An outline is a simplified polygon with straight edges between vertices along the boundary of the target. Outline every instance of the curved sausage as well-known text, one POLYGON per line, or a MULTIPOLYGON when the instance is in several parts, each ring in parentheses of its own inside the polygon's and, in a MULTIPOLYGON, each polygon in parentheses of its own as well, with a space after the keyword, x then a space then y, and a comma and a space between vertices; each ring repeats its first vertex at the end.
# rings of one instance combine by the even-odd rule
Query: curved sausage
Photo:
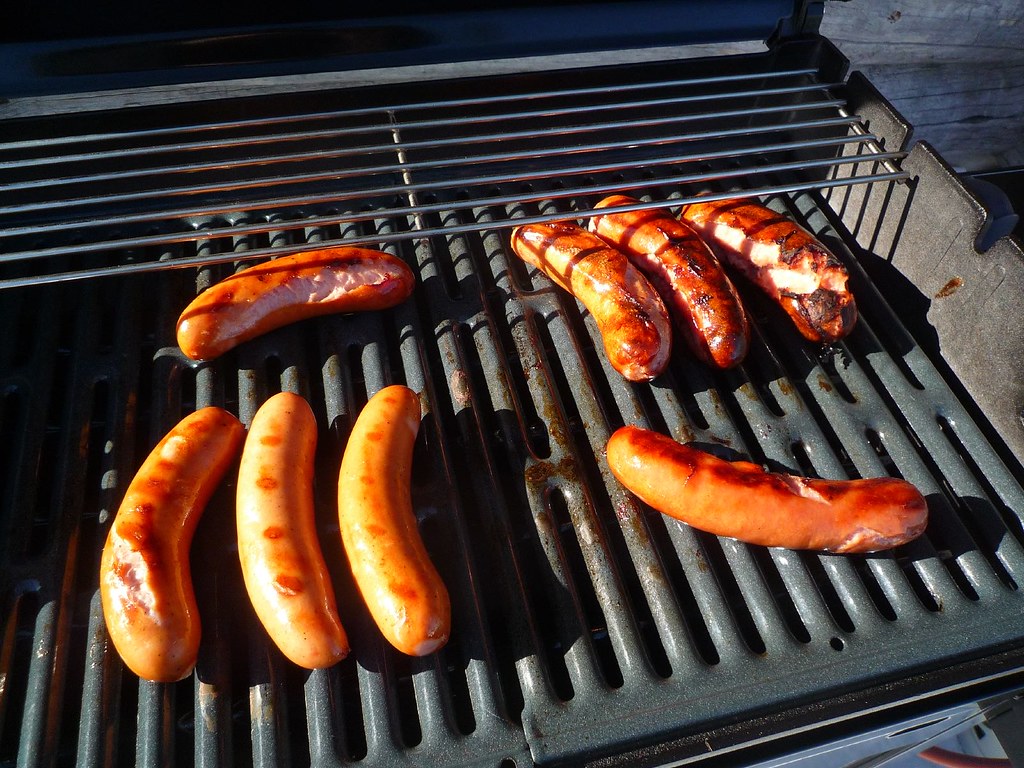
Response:
POLYGON ((238 475, 236 515, 238 548, 244 581, 254 610, 272 640, 288 659, 306 669, 327 668, 344 658, 349 650, 348 640, 338 615, 334 591, 316 533, 313 491, 314 459, 317 440, 317 422, 307 402, 295 393, 281 392, 268 399, 255 414, 242 453, 238 475))
MULTIPOLYGON (((724 369, 738 365, 748 353, 750 332, 748 319, 736 289, 707 245, 693 230, 664 211, 652 209, 647 211, 613 212, 592 217, 588 226, 591 231, 622 252, 639 268, 657 290, 668 309, 677 329, 694 355, 703 362, 724 369)), ((599 201, 597 208, 631 204, 639 202, 624 195, 614 195, 599 201)))
POLYGON ((782 306, 804 337, 815 342, 834 342, 849 334, 857 321, 857 310, 853 295, 847 287, 848 273, 837 257, 812 235, 790 219, 755 201, 742 199, 691 204, 682 209, 681 218, 711 243, 720 257, 745 275, 782 306))
POLYGON ((597 323, 610 364, 626 378, 633 381, 648 381, 659 375, 667 365, 671 350, 671 329, 666 309, 657 293, 644 276, 619 252, 594 235, 571 222, 557 222, 516 227, 511 234, 512 249, 524 261, 538 268, 558 285, 571 293, 586 307, 597 323))
POLYGON ((892 548, 912 540, 924 532, 927 522, 927 503, 918 490, 906 481, 891 477, 842 481, 813 479, 770 473, 750 462, 729 462, 684 445, 664 435, 627 425, 614 433, 607 444, 607 458, 612 471, 622 484, 652 508, 701 530, 761 546, 833 551, 840 553, 860 553, 892 548))
POLYGON ((411 468, 413 449, 420 422, 420 406, 417 394, 405 386, 395 385, 385 388, 372 397, 358 416, 343 454, 338 485, 340 531, 355 581, 373 618, 386 639, 401 652, 419 657, 436 651, 446 643, 450 632, 450 605, 448 593, 423 544, 411 504, 411 468))
POLYGON ((196 662, 201 634, 200 619, 191 580, 189 550, 198 520, 228 467, 233 463, 244 438, 244 426, 232 415, 217 407, 206 407, 185 417, 155 446, 131 482, 112 524, 102 553, 99 584, 105 622, 112 642, 127 666, 141 678, 159 682, 173 682, 188 676, 196 662))
POLYGON ((352 247, 339 247, 305 252, 283 257, 245 269, 217 283, 201 293, 180 315, 177 326, 177 343, 188 357, 198 360, 213 359, 239 344, 282 326, 314 316, 389 308, 407 299, 413 290, 414 274, 401 259, 379 251, 352 247))

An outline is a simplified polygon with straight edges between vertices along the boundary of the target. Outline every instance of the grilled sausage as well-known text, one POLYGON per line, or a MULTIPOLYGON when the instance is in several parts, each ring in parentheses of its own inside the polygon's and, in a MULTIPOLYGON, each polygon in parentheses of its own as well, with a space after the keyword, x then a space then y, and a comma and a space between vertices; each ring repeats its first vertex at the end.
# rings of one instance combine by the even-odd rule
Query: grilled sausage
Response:
POLYGON ((927 522, 927 502, 911 483, 891 477, 843 481, 812 479, 767 472, 754 463, 726 461, 651 431, 628 426, 616 430, 607 444, 607 458, 612 471, 622 484, 652 508, 701 530, 762 546, 832 551, 842 553, 861 553, 891 548, 906 543, 923 533, 927 522))
POLYGON ((108 534, 102 554, 99 580, 103 612, 110 639, 127 666, 142 679, 171 683, 188 675, 195 665, 202 633, 191 579, 189 551, 197 523, 223 475, 234 460, 244 437, 244 427, 233 415, 213 406, 194 412, 177 424, 155 447, 131 481, 108 534))
POLYGON ((681 218, 711 243, 722 260, 736 268, 782 306, 803 336, 814 342, 834 342, 848 335, 857 321, 856 301, 847 287, 848 275, 840 260, 812 235, 790 219, 755 201, 742 199, 700 203, 684 206, 681 218))
POLYGON ((345 657, 349 649, 347 637, 339 618, 332 584, 316 534, 313 492, 314 458, 317 440, 317 422, 308 404, 301 396, 283 391, 269 398, 255 414, 242 452, 238 476, 236 514, 238 550, 246 589, 256 613, 271 639, 288 659, 302 667, 310 669, 329 667, 345 657))
POLYGON ((623 255, 592 234, 572 222, 519 226, 512 231, 511 242, 514 251, 524 261, 538 268, 558 285, 571 293, 586 307, 597 323, 610 364, 626 378, 633 381, 648 381, 659 375, 667 365, 671 350, 671 328, 664 304, 648 281, 623 255))
POLYGON ((413 449, 420 422, 420 406, 417 394, 407 387, 396 385, 384 388, 371 398, 358 416, 343 454, 338 488, 340 531, 355 581, 381 633, 398 651, 419 657, 436 651, 446 643, 450 633, 450 605, 448 593, 427 552, 419 533, 411 502, 411 468, 413 449))
MULTIPOLYGON (((624 253, 635 266, 641 270, 658 292, 668 309, 676 328, 693 354, 703 362, 724 369, 736 366, 745 358, 748 349, 750 330, 746 314, 737 291, 710 249, 694 231, 664 211, 653 210, 609 213, 591 217, 588 229, 624 253)), ((635 199, 615 194, 598 202, 597 208, 638 203, 635 199)))
POLYGON ((398 258, 379 251, 352 247, 341 247, 310 251, 283 257, 245 269, 215 284, 202 293, 182 312, 177 325, 177 340, 181 349, 188 357, 198 360, 213 359, 239 344, 277 328, 306 318, 328 314, 382 309, 394 306, 408 298, 414 287, 414 275, 408 266, 398 258))

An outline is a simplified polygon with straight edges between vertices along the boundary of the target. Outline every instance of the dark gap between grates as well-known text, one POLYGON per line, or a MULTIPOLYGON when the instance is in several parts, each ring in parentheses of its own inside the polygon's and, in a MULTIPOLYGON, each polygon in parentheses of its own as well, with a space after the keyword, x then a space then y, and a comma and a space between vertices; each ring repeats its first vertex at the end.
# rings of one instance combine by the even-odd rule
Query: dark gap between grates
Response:
POLYGON ((5 684, 0 695, 0 714, 0 756, 13 765, 18 751, 28 689, 27 683, 33 655, 36 618, 41 608, 42 598, 38 591, 39 585, 16 585, 10 596, 5 598, 6 617, 0 666, 5 676, 5 684))
POLYGON ((676 521, 668 519, 660 513, 646 508, 638 502, 638 514, 644 514, 651 537, 660 555, 660 560, 665 570, 684 619, 692 643, 697 653, 710 666, 720 663, 721 658, 709 631, 704 617, 668 532, 667 525, 680 525, 676 521))
POLYGON ((766 645, 754 621, 739 585, 732 567, 723 550, 720 541, 716 536, 694 529, 694 533, 705 555, 708 567, 715 576, 742 640, 753 653, 763 655, 766 651, 766 645))
MULTIPOLYGON (((17 522, 14 518, 14 512, 17 508, 15 480, 19 478, 23 463, 21 459, 25 453, 28 424, 28 410, 31 399, 19 384, 6 384, 0 402, 0 492, 2 496, 4 512, 0 513, 0 530, 6 531, 13 529, 17 522)), ((4 560, 8 559, 12 553, 6 552, 4 560)))
POLYGON ((851 633, 857 629, 843 601, 836 590, 831 578, 822 563, 822 555, 810 552, 801 551, 796 554, 810 575, 812 581, 836 625, 844 632, 851 633))
POLYGON ((399 736, 404 747, 411 748, 421 743, 423 738, 411 674, 411 663, 408 657, 389 648, 387 651, 390 676, 399 729, 399 736))
POLYGON ((805 444, 801 441, 792 441, 789 447, 796 464, 796 469, 798 474, 809 477, 813 477, 817 475, 816 471, 807 451, 805 444))
POLYGON ((368 750, 365 727, 365 715, 359 690, 358 679, 353 664, 343 664, 334 666, 330 671, 330 675, 333 698, 339 717, 343 745, 342 754, 349 759, 355 761, 361 760, 367 756, 368 750))
POLYGON ((9 320, 4 333, 3 353, 8 359, 9 370, 16 369, 28 363, 36 351, 35 340, 38 333, 40 307, 46 304, 45 299, 53 292, 37 288, 19 294, 14 312, 9 313, 5 312, 6 317, 13 313, 13 320, 9 320))
POLYGON ((597 456, 582 446, 586 445, 586 434, 580 434, 577 439, 581 442, 577 467, 580 477, 593 492, 588 495, 597 519, 601 524, 602 539, 606 544, 613 568, 618 576, 618 582, 623 591, 637 628, 645 657, 656 674, 663 678, 671 676, 672 670, 641 581, 642 577, 635 566, 626 537, 646 538, 643 521, 638 519, 622 520, 613 507, 612 500, 607 494, 599 466, 600 448, 597 456), (632 531, 623 531, 623 525, 632 527, 632 531))
MULTIPOLYGON (((535 616, 551 617, 558 616, 556 603, 553 596, 559 585, 551 585, 550 568, 539 542, 534 537, 518 548, 522 572, 535 576, 523 581, 529 613, 535 616)), ((542 621, 537 623, 537 633, 541 646, 539 650, 553 695, 560 701, 567 702, 574 698, 575 693, 565 660, 565 655, 569 649, 564 646, 559 635, 556 621, 542 621)), ((537 524, 537 529, 549 524, 545 522, 537 524)))
POLYGON ((523 710, 524 700, 515 666, 516 654, 512 631, 518 630, 519 610, 513 582, 508 578, 514 571, 507 558, 529 544, 529 533, 525 528, 517 531, 504 501, 521 498, 524 486, 521 473, 504 470, 504 458, 512 465, 512 455, 521 444, 510 445, 508 436, 521 435, 512 412, 498 414, 490 398, 485 370, 468 329, 460 325, 455 331, 463 356, 471 402, 476 406, 443 417, 457 422, 446 431, 456 437, 458 447, 466 454, 490 462, 487 473, 477 473, 475 465, 465 467, 457 461, 452 468, 456 479, 462 474, 463 480, 456 482, 456 488, 464 499, 463 509, 484 512, 467 527, 477 562, 486 565, 477 569, 474 576, 480 587, 478 592, 482 617, 493 645, 497 676, 509 715, 517 720, 523 710), (491 493, 503 485, 501 493, 491 493), (466 472, 477 476, 466 477, 466 472))
POLYGON ((567 569, 573 578, 573 585, 583 614, 582 618, 605 684, 614 690, 623 686, 623 676, 610 639, 607 622, 589 574, 589 570, 578 537, 567 501, 559 489, 552 489, 546 496, 560 539, 567 569))
POLYGON ((888 621, 893 622, 898 620, 898 616, 894 607, 879 582, 871 566, 868 558, 850 558, 854 568, 879 614, 888 621))
POLYGON ((802 644, 806 644, 811 641, 811 637, 789 590, 767 548, 761 547, 750 547, 751 554, 767 587, 779 610, 781 616, 791 636, 802 644))
MULTIPOLYGON (((535 326, 525 320, 529 310, 508 295, 503 287, 496 283, 489 260, 500 257, 489 250, 478 230, 464 235, 468 246, 468 255, 473 261, 473 272, 478 282, 479 293, 488 328, 500 354, 504 353, 504 365, 496 372, 505 382, 523 426, 523 436, 532 454, 541 460, 551 456, 551 445, 548 425, 540 418, 528 379, 542 372, 539 365, 524 366, 524 361, 534 359, 537 345, 531 341, 530 329, 535 326), (505 305, 516 312, 510 320, 505 305), (530 350, 522 350, 521 346, 529 344, 530 350)), ((487 241, 497 241, 503 263, 508 265, 510 275, 513 265, 523 263, 512 253, 503 230, 500 235, 488 236, 487 241)), ((463 339, 462 347, 478 364, 480 360, 471 339, 463 339)), ((485 373, 481 364, 480 376, 485 377, 491 372, 485 373)))
MULTIPOLYGON (((958 437, 954 428, 944 416, 936 415, 935 419, 943 435, 959 458, 968 465, 974 478, 979 480, 986 494, 985 498, 965 497, 957 493, 938 467, 929 467, 943 489, 943 501, 948 505, 945 510, 956 513, 955 522, 961 526, 969 541, 962 542, 963 536, 944 535, 944 527, 929 526, 927 533, 929 539, 937 540, 937 546, 949 550, 952 554, 952 560, 967 551, 978 551, 983 554, 991 570, 1005 586, 1016 589, 1015 581, 997 555, 1000 537, 1009 533, 1020 541, 1020 521, 999 502, 999 496, 990 485, 958 437)), ((968 583, 962 587, 958 581, 961 590, 968 589, 968 596, 977 601, 977 595, 963 574, 961 578, 968 583)))
MULTIPOLYGON (((918 571, 912 564, 901 564, 901 570, 921 605, 933 614, 942 611, 941 597, 937 596, 930 590, 918 571)), ((958 569, 953 569, 950 574, 959 587, 963 579, 962 575, 958 573, 958 569)), ((897 558, 897 563, 902 548, 898 548, 892 552, 892 557, 897 558)))

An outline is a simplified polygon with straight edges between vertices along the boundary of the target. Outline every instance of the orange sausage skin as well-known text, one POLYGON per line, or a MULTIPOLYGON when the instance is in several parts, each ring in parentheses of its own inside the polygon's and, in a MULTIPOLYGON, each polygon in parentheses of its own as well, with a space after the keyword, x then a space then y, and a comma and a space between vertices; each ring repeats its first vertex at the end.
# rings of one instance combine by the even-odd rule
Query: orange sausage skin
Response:
POLYGON ((99 580, 103 613, 110 638, 125 664, 141 678, 159 682, 174 682, 190 674, 196 662, 201 636, 201 626, 190 574, 189 550, 198 521, 225 472, 234 461, 244 438, 244 427, 232 414, 215 407, 206 407, 185 417, 156 445, 130 483, 110 529, 102 554, 99 580))
POLYGON ((291 662, 308 669, 329 667, 346 657, 350 646, 338 614, 334 591, 316 533, 313 488, 314 465, 318 424, 307 402, 299 395, 283 391, 269 398, 255 414, 242 452, 238 476, 236 514, 238 548, 244 582, 255 612, 272 640, 291 662))
MULTIPOLYGON (((736 366, 745 358, 749 347, 749 323, 738 292, 709 248, 691 228, 658 208, 644 211, 612 212, 590 218, 589 229, 624 254, 650 281, 662 298, 678 330, 691 352, 700 360, 717 368, 726 369, 736 366)), ((614 194, 598 202, 597 208, 637 203, 636 199, 614 194)))
POLYGON ((791 220, 754 200, 739 199, 696 203, 683 207, 681 218, 711 244, 721 259, 745 275, 783 308, 801 334, 810 341, 825 343, 834 342, 850 334, 859 316, 854 298, 847 285, 848 274, 841 261, 810 233, 791 220))
POLYGON ((420 406, 417 394, 407 387, 395 385, 384 388, 371 398, 359 414, 343 454, 338 487, 340 533, 357 587, 382 634, 396 649, 408 655, 421 656, 437 651, 447 642, 450 632, 451 611, 448 593, 420 537, 411 502, 411 468, 413 449, 420 422, 420 406))
POLYGON ((911 483, 895 478, 862 479, 845 481, 811 479, 765 472, 760 466, 747 462, 729 462, 684 445, 664 435, 627 425, 614 433, 607 444, 607 458, 612 471, 622 484, 652 508, 704 531, 758 545, 849 553, 862 553, 892 548, 912 540, 924 532, 927 522, 927 502, 911 483))
POLYGON ((511 236, 512 248, 520 259, 538 268, 559 286, 573 294, 589 311, 598 325, 608 359, 614 369, 631 381, 649 381, 664 371, 671 353, 671 328, 666 308, 653 287, 625 256, 593 234, 571 222, 556 222, 548 224, 523 225, 514 229, 511 236))
POLYGON ((197 360, 213 359, 241 343, 288 324, 319 315, 385 309, 401 303, 411 295, 415 280, 412 271, 401 259, 380 251, 353 247, 340 247, 310 251, 283 257, 245 269, 215 284, 197 296, 180 315, 177 325, 177 342, 187 357, 197 360))

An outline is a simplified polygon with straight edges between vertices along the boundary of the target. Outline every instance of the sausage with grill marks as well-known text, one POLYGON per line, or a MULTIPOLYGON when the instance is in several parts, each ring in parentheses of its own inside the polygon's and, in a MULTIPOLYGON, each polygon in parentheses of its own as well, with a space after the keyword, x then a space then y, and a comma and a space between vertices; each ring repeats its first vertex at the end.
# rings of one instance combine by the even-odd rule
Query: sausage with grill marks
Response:
POLYGON ((858 318, 854 298, 848 287, 848 273, 838 258, 811 234, 790 219, 753 200, 737 199, 694 203, 683 208, 680 217, 712 244, 720 258, 742 273, 780 304, 804 337, 815 342, 828 343, 837 341, 850 333, 858 318))
POLYGON ((177 342, 187 357, 198 360, 214 359, 241 343, 293 322, 321 315, 383 309, 397 305, 410 296, 415 280, 411 270, 400 258, 375 250, 352 247, 340 247, 310 251, 283 257, 245 269, 213 285, 196 297, 180 315, 177 326, 177 342))
POLYGON ((649 381, 664 371, 671 353, 671 327, 665 306, 653 287, 624 255, 593 234, 569 221, 521 226, 514 229, 511 238, 512 249, 524 261, 538 268, 560 287, 570 292, 586 307, 597 323, 609 361, 615 370, 631 381, 649 381))
POLYGON ((730 462, 682 444, 665 435, 627 425, 616 431, 607 443, 607 459, 611 470, 623 485, 651 507, 703 531, 762 546, 831 551, 839 553, 862 553, 892 548, 912 540, 924 532, 928 515, 926 500, 910 482, 890 477, 841 481, 806 478, 770 472, 751 462, 730 462))
POLYGON ((189 551, 198 521, 228 467, 233 463, 244 438, 244 428, 235 416, 217 407, 206 407, 185 417, 155 446, 130 483, 110 529, 101 557, 99 585, 104 618, 111 640, 126 665, 141 678, 159 682, 174 682, 188 675, 196 664, 201 635, 201 625, 190 572, 189 551))
POLYGON ((328 668, 345 657, 349 650, 348 640, 338 614, 333 587, 316 532, 313 491, 314 459, 317 441, 317 423, 309 404, 299 395, 283 391, 268 399, 255 414, 242 452, 238 476, 236 512, 238 550, 245 586, 258 618, 277 647, 292 662, 307 669, 328 668))
MULTIPOLYGON (((647 277, 659 293, 686 344, 697 358, 718 368, 726 369, 738 365, 748 353, 750 331, 747 316, 735 287, 708 246, 692 229, 662 210, 653 209, 644 211, 611 212, 590 218, 589 229, 625 254, 647 277)), ((633 198, 615 194, 600 201, 597 208, 638 203, 633 198)))

